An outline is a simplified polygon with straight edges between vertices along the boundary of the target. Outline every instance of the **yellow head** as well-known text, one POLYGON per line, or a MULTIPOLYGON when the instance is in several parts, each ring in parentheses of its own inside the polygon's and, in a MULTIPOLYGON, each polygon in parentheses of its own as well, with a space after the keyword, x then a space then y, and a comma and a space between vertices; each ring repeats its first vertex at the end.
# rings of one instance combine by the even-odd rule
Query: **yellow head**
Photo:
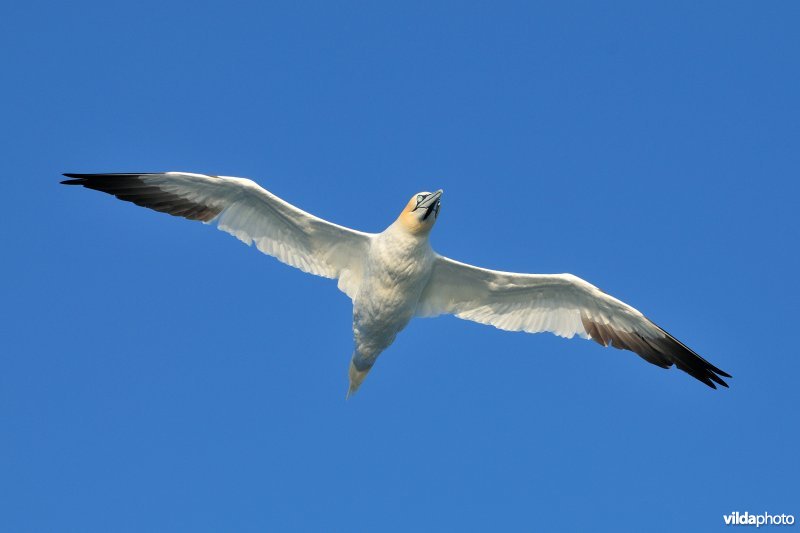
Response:
POLYGON ((426 234, 431 230, 438 216, 440 210, 441 198, 443 192, 441 189, 433 193, 427 192, 420 192, 413 196, 401 213, 398 220, 405 229, 414 234, 426 234))

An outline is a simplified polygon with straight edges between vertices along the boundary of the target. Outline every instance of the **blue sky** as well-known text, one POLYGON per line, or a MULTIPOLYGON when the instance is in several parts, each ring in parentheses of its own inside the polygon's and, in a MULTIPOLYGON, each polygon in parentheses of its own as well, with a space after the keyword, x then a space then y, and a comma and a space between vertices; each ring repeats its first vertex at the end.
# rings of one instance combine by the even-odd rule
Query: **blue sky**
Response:
POLYGON ((798 215, 800 6, 795 2, 434 3, 6 2, 0 9, 1 112, 5 208, 0 362, 0 528, 9 531, 221 531, 715 530, 730 511, 800 514, 797 406, 798 215), (351 345, 351 302, 331 282, 296 271, 209 227, 148 211, 94 192, 59 186, 60 173, 181 170, 251 177, 279 196, 329 220, 368 231, 382 231, 415 191, 446 189, 432 243, 443 254, 487 267, 528 272, 573 272, 638 308, 733 377, 730 390, 713 391, 680 372, 659 370, 629 353, 547 335, 512 334, 449 317, 414 321, 382 357, 355 399, 344 402, 351 345))

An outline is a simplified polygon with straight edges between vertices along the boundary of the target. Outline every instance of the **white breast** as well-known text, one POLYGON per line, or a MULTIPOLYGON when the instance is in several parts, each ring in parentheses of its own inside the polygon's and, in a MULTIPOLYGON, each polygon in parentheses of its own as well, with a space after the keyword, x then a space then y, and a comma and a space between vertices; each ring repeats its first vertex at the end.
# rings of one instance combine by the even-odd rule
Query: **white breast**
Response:
POLYGON ((364 352, 380 352, 391 344, 397 333, 403 329, 414 315, 420 296, 430 277, 434 256, 426 238, 411 235, 396 226, 392 226, 373 240, 368 257, 364 279, 354 301, 354 331, 359 351, 364 355, 370 355, 364 352))

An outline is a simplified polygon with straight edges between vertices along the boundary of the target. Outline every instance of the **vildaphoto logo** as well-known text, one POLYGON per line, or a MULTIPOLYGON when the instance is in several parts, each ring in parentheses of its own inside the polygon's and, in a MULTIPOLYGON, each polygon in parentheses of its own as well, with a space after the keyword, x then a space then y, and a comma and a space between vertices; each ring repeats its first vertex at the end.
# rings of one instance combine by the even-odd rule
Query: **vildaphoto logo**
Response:
POLYGON ((748 512, 741 513, 737 512, 732 512, 731 514, 723 515, 723 519, 726 525, 753 525, 757 527, 768 525, 793 525, 795 521, 794 516, 785 514, 775 515, 770 515, 769 513, 757 514, 751 514, 748 512))

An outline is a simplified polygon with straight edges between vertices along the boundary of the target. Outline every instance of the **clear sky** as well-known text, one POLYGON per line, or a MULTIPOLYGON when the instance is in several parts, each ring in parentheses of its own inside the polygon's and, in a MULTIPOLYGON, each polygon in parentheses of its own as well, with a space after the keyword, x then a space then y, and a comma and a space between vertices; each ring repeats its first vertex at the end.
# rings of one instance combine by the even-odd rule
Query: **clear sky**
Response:
POLYGON ((728 512, 800 514, 797 344, 800 43, 798 2, 521 2, 517 3, 103 2, 6 2, 0 7, 1 123, 4 206, 0 351, 0 529, 7 531, 244 531, 715 530, 728 512), (632 355, 584 341, 506 332, 449 317, 414 321, 381 358, 356 397, 345 402, 351 343, 351 302, 329 281, 296 271, 209 227, 141 209, 96 192, 58 186, 61 172, 112 172, 181 170, 250 177, 282 198, 332 221, 371 232, 385 228, 415 191, 446 190, 432 242, 440 253, 482 266, 524 272, 573 272, 634 306, 732 376, 730 389, 713 391, 678 370, 661 370, 632 355))

